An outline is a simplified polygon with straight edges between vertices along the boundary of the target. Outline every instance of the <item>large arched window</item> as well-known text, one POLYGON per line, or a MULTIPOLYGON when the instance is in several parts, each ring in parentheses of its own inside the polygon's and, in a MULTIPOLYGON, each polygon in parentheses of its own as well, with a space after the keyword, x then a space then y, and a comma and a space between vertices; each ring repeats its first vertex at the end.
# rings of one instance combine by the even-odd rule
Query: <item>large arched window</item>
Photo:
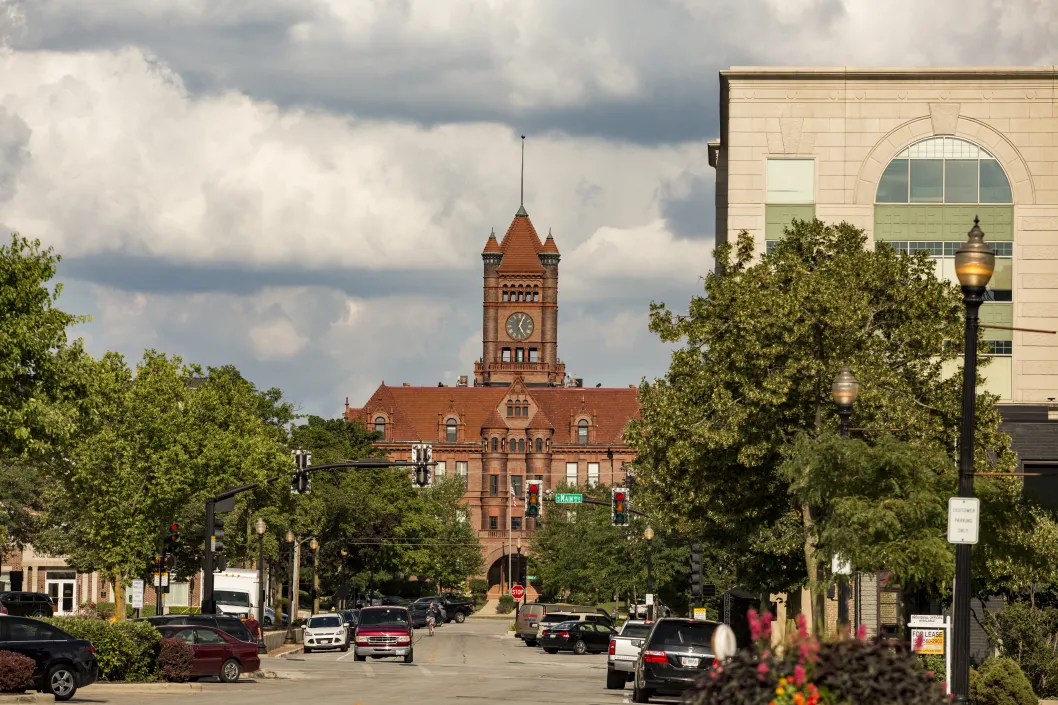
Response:
POLYGON ((587 445, 589 437, 589 422, 585 419, 581 419, 578 424, 577 433, 577 443, 580 445, 587 445))
POLYGON ((374 419, 374 431, 385 434, 385 428, 386 422, 385 417, 379 416, 374 419))
POLYGON ((525 453, 525 442, 524 438, 519 438, 517 441, 517 453, 525 453))
POLYGON ((446 423, 446 442, 451 443, 457 442, 457 421, 454 419, 448 419, 446 423))
POLYGON ((891 204, 1012 204, 1012 193, 1010 184, 999 162, 990 154, 971 142, 953 137, 933 137, 915 143, 906 148, 891 161, 881 176, 876 196, 876 203, 891 204))

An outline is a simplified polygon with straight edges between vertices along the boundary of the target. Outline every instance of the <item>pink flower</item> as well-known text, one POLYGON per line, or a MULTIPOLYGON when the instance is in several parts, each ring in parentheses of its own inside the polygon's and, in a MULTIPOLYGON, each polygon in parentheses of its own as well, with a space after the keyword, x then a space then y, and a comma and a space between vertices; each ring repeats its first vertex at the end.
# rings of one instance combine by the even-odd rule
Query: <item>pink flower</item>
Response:
POLYGON ((769 649, 765 649, 761 654, 761 659, 766 661, 770 659, 772 655, 769 649))
POLYGON ((747 616, 751 637, 754 641, 758 640, 761 636, 762 627, 761 622, 758 618, 758 613, 752 609, 748 611, 747 616))
POLYGON ((802 638, 808 638, 808 631, 807 620, 803 614, 799 614, 797 618, 797 623, 798 635, 802 638))
POLYGON ((798 665, 793 668, 793 674, 795 685, 799 687, 803 685, 805 681, 806 677, 804 666, 798 665))
POLYGON ((860 624, 857 630, 856 635, 858 640, 862 641, 866 640, 867 634, 867 628, 865 624, 860 624))
POLYGON ((758 673, 762 674, 767 674, 770 670, 766 663, 760 663, 757 668, 758 673))
POLYGON ((917 651, 921 650, 924 644, 924 636, 921 632, 916 635, 914 643, 914 650, 917 651))

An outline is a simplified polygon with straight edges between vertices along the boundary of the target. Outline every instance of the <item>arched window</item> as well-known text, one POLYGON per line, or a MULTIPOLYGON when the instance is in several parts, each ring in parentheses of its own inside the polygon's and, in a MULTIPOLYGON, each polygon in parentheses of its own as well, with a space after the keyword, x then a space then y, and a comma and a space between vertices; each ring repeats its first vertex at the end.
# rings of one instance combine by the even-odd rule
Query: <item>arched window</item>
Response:
POLYGON ((386 422, 385 417, 379 416, 374 419, 374 431, 385 434, 385 428, 386 422))
POLYGON ((491 448, 492 452, 498 452, 499 448, 499 442, 498 438, 494 436, 491 441, 491 448))
POLYGON ((577 443, 580 445, 587 445, 589 436, 589 424, 586 419, 582 419, 578 422, 577 433, 577 443))
POLYGON ((502 292, 502 301, 506 303, 509 299, 509 293, 506 287, 505 286, 502 292))
POLYGON ((933 137, 915 143, 906 148, 891 161, 881 176, 875 202, 883 204, 1012 204, 1012 193, 1010 184, 999 162, 990 154, 971 142, 953 137, 933 137))
POLYGON ((539 297, 540 293, 538 289, 534 289, 533 294, 533 300, 534 302, 539 301, 539 297))
POLYGON ((543 439, 539 437, 535 439, 535 450, 537 454, 543 452, 543 439))
POLYGON ((446 423, 446 442, 451 443, 457 442, 457 421, 454 419, 448 419, 446 423))
POLYGON ((525 443, 524 438, 518 438, 517 443, 518 453, 525 453, 525 443))

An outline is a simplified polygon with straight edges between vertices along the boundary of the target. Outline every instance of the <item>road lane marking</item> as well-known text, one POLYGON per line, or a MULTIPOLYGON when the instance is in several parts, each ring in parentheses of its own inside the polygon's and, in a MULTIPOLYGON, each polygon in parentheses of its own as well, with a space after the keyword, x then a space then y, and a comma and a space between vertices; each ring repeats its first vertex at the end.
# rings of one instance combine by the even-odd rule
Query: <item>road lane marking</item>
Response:
POLYGON ((364 673, 366 677, 371 678, 375 678, 375 672, 373 666, 365 663, 363 666, 364 673))
POLYGON ((351 650, 350 650, 337 658, 336 661, 341 661, 347 657, 355 655, 355 651, 351 650))
POLYGON ((418 666, 418 670, 424 675, 427 676, 433 676, 433 674, 429 669, 424 666, 418 666))

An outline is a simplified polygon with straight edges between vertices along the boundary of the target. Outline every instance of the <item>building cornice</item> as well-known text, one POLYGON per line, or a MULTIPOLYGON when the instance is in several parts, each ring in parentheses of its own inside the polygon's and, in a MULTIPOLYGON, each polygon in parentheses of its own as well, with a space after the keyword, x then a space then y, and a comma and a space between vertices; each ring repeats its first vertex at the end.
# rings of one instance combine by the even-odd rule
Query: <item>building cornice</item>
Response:
POLYGON ((725 82, 731 79, 750 80, 762 80, 787 79, 791 80, 878 79, 916 81, 920 80, 1052 79, 1058 76, 1058 66, 1035 66, 957 67, 799 67, 735 66, 720 72, 721 81, 725 82))

